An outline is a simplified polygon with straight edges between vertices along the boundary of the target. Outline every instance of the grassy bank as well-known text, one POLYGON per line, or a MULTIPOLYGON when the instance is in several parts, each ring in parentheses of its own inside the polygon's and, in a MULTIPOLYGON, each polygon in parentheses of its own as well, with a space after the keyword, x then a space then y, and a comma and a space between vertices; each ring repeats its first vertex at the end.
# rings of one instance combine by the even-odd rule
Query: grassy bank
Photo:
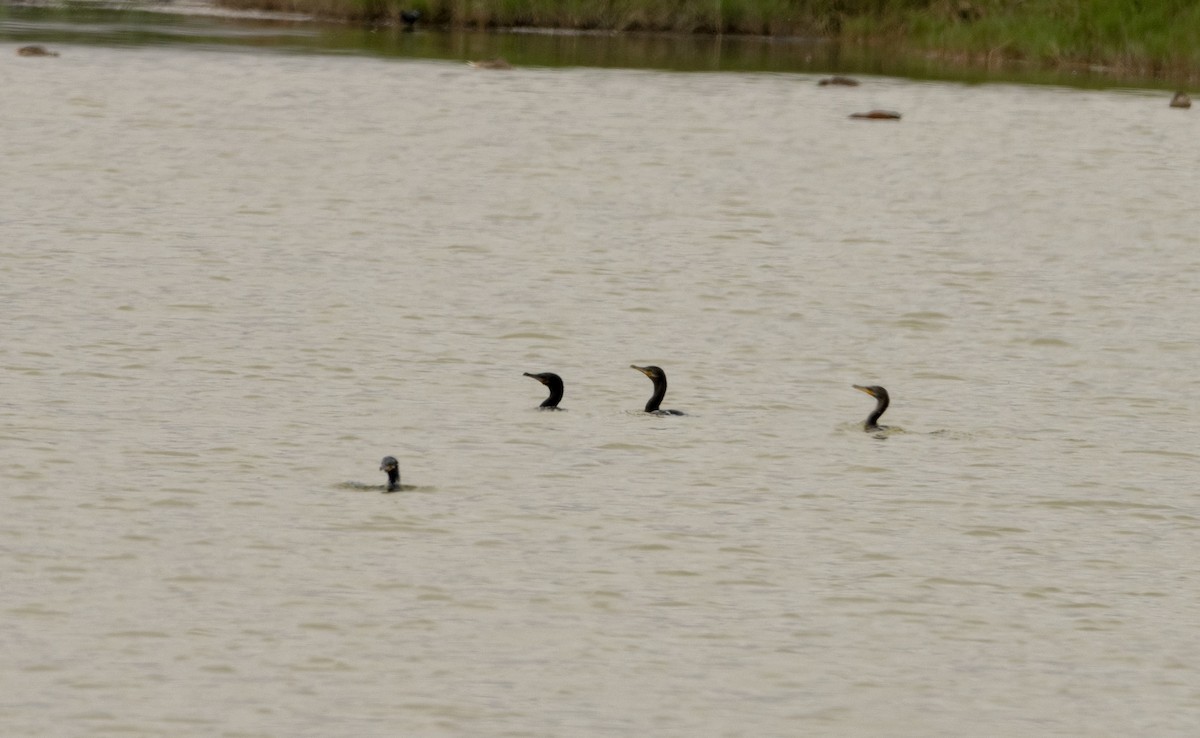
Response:
POLYGON ((615 31, 634 31, 822 37, 841 43, 895 48, 898 53, 917 53, 939 57, 951 62, 992 65, 1016 62, 1042 66, 1097 65, 1111 68, 1118 73, 1185 81, 1200 79, 1200 4, 1192 0, 861 0, 215 0, 226 7, 302 12, 325 18, 399 26, 401 10, 420 10, 423 25, 484 28, 533 27, 615 31))

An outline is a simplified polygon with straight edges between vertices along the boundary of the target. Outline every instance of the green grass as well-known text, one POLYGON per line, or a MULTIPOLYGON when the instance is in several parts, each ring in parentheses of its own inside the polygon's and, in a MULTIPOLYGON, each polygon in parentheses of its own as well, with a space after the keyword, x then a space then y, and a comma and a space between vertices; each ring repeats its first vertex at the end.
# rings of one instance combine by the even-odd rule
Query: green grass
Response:
POLYGON ((984 65, 1017 63, 1042 66, 1101 65, 1125 73, 1190 80, 1200 76, 1200 3, 1195 0, 217 0, 225 6, 292 11, 348 21, 398 24, 401 9, 421 10, 424 25, 478 28, 529 26, 614 31, 637 31, 820 37, 847 44, 893 48, 902 53, 984 65))

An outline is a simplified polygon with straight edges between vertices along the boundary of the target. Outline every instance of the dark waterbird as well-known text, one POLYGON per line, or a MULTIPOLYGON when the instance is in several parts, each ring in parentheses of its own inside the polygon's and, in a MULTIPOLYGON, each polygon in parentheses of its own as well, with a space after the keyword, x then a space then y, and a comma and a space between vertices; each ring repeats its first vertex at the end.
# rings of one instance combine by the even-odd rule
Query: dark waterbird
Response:
POLYGON ((417 22, 419 21, 422 16, 421 10, 402 10, 400 13, 400 18, 403 24, 403 29, 406 31, 413 31, 417 22))
POLYGON ((856 80, 852 78, 843 76, 832 76, 832 77, 821 79, 818 83, 819 86, 858 86, 860 83, 856 80))
POLYGON ((867 418, 864 423, 864 430, 869 432, 880 430, 887 430, 889 426, 884 426, 878 425, 878 420, 887 409, 890 403, 890 399, 887 390, 880 386, 869 386, 851 385, 856 389, 876 398, 877 402, 874 410, 867 418))
POLYGON ((903 117, 899 112, 887 110, 876 109, 867 112, 853 113, 849 117, 853 119, 895 120, 899 120, 903 117))
POLYGON ((545 410, 559 410, 558 405, 563 396, 564 387, 563 382, 560 376, 554 373, 548 372, 535 374, 533 373, 525 372, 523 376, 531 377, 543 384, 549 389, 549 396, 538 408, 545 410))
POLYGON ((645 407, 645 412, 663 415, 683 415, 686 413, 676 410, 660 410, 660 405, 665 395, 667 388, 667 380, 664 370, 657 366, 652 365, 643 367, 629 365, 633 368, 643 373, 653 382, 654 392, 645 407))
POLYGON ((385 492, 394 492, 400 490, 401 486, 400 475, 398 460, 392 456, 386 456, 381 460, 380 470, 386 472, 388 476, 388 481, 385 492))

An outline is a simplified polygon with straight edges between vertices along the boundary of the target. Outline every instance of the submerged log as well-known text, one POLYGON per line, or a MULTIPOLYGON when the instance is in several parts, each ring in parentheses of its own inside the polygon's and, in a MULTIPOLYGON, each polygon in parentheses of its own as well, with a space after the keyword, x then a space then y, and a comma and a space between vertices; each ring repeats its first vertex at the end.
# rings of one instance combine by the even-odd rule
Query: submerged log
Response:
POLYGON ((60 55, 57 52, 49 51, 45 47, 38 45, 29 45, 18 48, 16 53, 21 56, 36 57, 56 57, 60 55))
POLYGON ((861 119, 896 120, 900 120, 902 116, 899 112, 884 110, 872 110, 870 111, 851 114, 849 118, 861 119))

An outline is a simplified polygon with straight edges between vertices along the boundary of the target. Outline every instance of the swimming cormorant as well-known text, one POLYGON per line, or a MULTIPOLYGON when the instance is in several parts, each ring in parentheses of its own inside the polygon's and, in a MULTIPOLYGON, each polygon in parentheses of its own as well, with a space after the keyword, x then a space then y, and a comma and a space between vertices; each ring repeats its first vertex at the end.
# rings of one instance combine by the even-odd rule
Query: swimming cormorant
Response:
POLYGON ((386 456, 381 460, 380 470, 388 473, 388 481, 385 492, 393 492, 397 491, 401 488, 400 475, 398 460, 392 456, 386 456))
POLYGON ((890 400, 887 390, 880 386, 869 386, 851 385, 856 389, 861 391, 876 398, 877 402, 875 409, 868 417, 864 423, 864 430, 869 432, 879 430, 886 430, 889 426, 880 426, 877 422, 890 404, 890 400))
POLYGON ((522 375, 536 379, 548 388, 550 393, 546 400, 539 407, 540 409, 559 410, 558 405, 562 398, 564 389, 563 382, 560 376, 554 373, 548 372, 535 374, 526 372, 522 375))
POLYGON ((665 395, 667 384, 665 373, 660 367, 651 365, 643 367, 629 365, 633 368, 643 373, 654 383, 654 393, 645 406, 645 412, 666 415, 685 415, 680 410, 661 410, 660 405, 665 395))

